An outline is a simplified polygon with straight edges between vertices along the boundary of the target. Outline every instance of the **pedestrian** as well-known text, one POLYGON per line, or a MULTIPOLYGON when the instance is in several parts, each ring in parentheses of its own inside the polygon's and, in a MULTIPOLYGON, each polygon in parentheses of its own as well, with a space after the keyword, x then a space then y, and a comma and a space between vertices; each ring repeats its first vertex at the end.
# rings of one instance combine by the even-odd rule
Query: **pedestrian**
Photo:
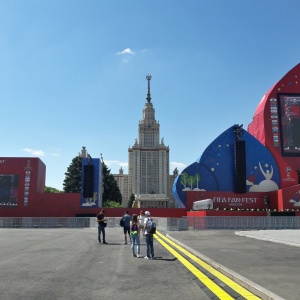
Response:
POLYGON ((144 223, 144 215, 143 211, 140 211, 140 214, 137 218, 139 222, 140 225, 139 226, 140 231, 138 231, 143 233, 144 223))
POLYGON ((130 225, 131 217, 129 214, 128 210, 126 210, 125 213, 122 218, 123 218, 124 222, 124 227, 123 227, 125 243, 123 244, 127 244, 127 234, 130 240, 131 243, 130 229, 130 225))
POLYGON ((98 237, 99 245, 101 242, 101 233, 102 231, 103 244, 108 244, 105 239, 105 228, 107 224, 107 221, 104 216, 105 212, 105 211, 103 208, 97 216, 98 230, 98 237))
POLYGON ((147 223, 151 221, 153 222, 153 221, 150 217, 150 213, 149 211, 145 211, 144 226, 144 233, 146 240, 146 254, 145 259, 155 259, 154 252, 153 238, 153 234, 148 232, 147 229, 147 223))
POLYGON ((131 244, 132 256, 135 257, 141 257, 140 252, 140 224, 139 222, 136 214, 133 214, 132 219, 130 222, 130 226, 131 244), (134 247, 136 244, 136 252, 134 247))

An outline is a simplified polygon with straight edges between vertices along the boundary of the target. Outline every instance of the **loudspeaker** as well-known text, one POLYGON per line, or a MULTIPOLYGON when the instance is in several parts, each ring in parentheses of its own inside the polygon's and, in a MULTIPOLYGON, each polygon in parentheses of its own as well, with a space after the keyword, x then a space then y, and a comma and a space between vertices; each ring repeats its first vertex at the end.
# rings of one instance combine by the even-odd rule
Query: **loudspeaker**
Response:
POLYGON ((246 193, 246 156, 245 141, 243 140, 236 140, 234 143, 234 152, 235 172, 235 192, 238 193, 246 193))
POLYGON ((93 197, 94 187, 94 166, 92 165, 86 165, 84 166, 83 187, 83 198, 91 198, 93 197))

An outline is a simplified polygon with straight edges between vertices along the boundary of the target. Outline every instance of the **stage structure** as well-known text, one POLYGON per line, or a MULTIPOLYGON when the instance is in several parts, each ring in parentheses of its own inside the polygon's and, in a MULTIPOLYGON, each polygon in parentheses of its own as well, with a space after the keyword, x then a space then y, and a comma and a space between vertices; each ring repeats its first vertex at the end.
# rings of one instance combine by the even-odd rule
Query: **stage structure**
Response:
POLYGON ((206 149, 197 161, 188 166, 176 179, 173 185, 173 192, 178 206, 191 209, 193 201, 211 198, 214 202, 214 208, 221 209, 261 209, 294 210, 300 209, 300 88, 300 64, 298 64, 270 89, 261 100, 254 114, 253 121, 248 127, 248 131, 244 130, 242 125, 235 124, 217 137, 206 149), (264 200, 268 197, 268 203, 264 200))

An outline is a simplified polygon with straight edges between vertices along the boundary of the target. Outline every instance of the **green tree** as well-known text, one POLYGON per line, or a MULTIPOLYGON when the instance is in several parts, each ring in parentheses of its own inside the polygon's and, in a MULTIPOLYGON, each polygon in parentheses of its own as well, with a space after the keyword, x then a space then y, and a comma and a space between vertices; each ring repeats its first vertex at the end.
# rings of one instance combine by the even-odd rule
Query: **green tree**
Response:
POLYGON ((186 188, 188 177, 189 179, 189 176, 187 172, 183 172, 185 173, 182 173, 180 178, 180 182, 184 187, 185 188, 186 188))
POLYGON ((118 208, 122 207, 122 204, 118 203, 114 201, 106 201, 103 206, 107 208, 118 208))
POLYGON ((197 189, 198 187, 199 189, 198 184, 201 179, 200 174, 196 173, 194 177, 197 183, 197 189))
POLYGON ((128 208, 132 208, 133 204, 135 200, 135 197, 133 193, 132 193, 129 199, 128 205, 127 206, 128 208))
POLYGON ((63 186, 64 192, 69 193, 80 193, 81 191, 81 186, 82 166, 82 158, 81 156, 77 156, 73 158, 71 163, 67 169, 67 171, 65 174, 65 178, 63 184, 63 186))
POLYGON ((190 186, 191 188, 192 190, 193 188, 193 186, 196 182, 196 178, 195 180, 194 175, 193 177, 192 175, 188 177, 187 182, 190 186))
POLYGON ((102 165, 103 183, 103 204, 104 204, 108 201, 114 201, 118 203, 122 204, 122 196, 116 180, 112 174, 110 174, 110 170, 103 161, 102 165))
POLYGON ((55 188, 51 187, 45 186, 45 193, 60 193, 63 192, 55 188))
MULTIPOLYGON (((65 193, 80 193, 81 191, 82 164, 82 157, 77 155, 72 161, 65 174, 66 175, 64 181, 63 185, 65 193)), ((103 207, 107 201, 113 201, 122 204, 122 196, 119 188, 117 182, 112 174, 110 174, 110 169, 106 166, 104 162, 102 162, 103 187, 103 207)))

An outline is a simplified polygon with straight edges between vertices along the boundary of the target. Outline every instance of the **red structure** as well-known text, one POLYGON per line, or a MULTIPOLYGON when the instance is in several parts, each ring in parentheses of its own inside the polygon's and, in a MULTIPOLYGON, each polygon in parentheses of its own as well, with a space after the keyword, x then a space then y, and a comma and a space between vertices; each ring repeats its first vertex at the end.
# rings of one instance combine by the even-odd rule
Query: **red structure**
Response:
MULTIPOLYGON (((81 207, 80 202, 80 193, 45 193, 45 187, 46 165, 38 158, 26 158, 0 157, 0 217, 55 217, 96 216, 101 209, 97 208, 81 207)), ((158 209, 152 208, 151 215, 158 217, 171 217, 180 218, 187 215, 185 209, 158 209)), ((123 216, 125 208, 107 208, 105 214, 109 217, 123 216)), ((135 213, 139 214, 140 209, 137 208, 133 209, 129 209, 131 214, 135 213)))
POLYGON ((248 126, 248 132, 254 136, 258 140, 273 154, 280 170, 280 177, 281 181, 280 186, 282 189, 299 184, 298 178, 300 170, 300 63, 291 70, 266 93, 260 102, 254 114, 253 121, 248 126))
POLYGON ((248 132, 254 136, 258 140, 271 152, 275 159, 280 173, 280 189, 277 193, 277 202, 271 201, 275 205, 278 210, 295 209, 300 209, 300 187, 299 183, 300 173, 300 79, 300 63, 291 70, 266 93, 260 102, 255 112, 252 123, 248 125, 248 132))

